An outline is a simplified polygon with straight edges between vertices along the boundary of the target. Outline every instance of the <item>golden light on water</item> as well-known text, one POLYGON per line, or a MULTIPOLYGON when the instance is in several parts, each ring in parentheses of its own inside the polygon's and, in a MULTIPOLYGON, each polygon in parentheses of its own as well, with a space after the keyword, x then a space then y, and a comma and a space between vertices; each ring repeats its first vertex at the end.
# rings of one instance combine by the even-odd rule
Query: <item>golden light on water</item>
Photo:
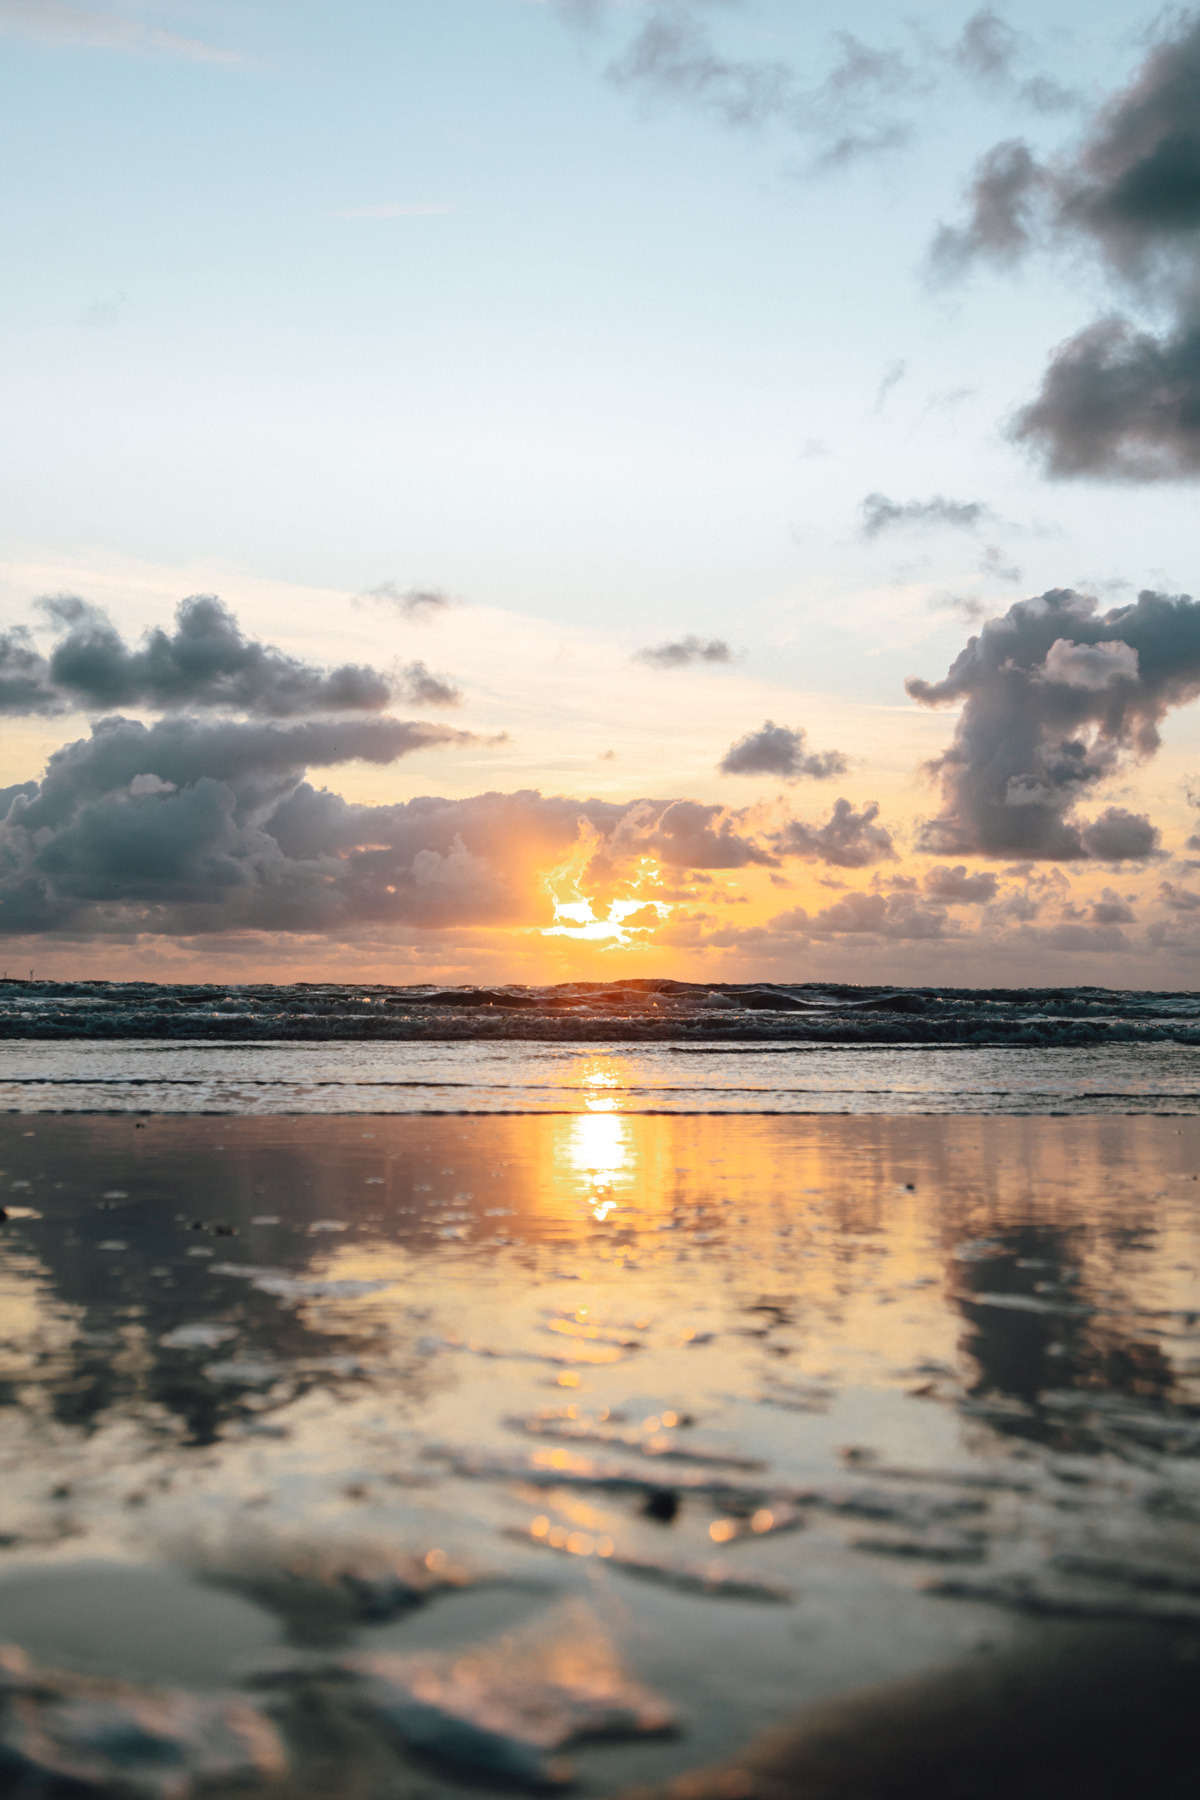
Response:
POLYGON ((564 1146, 564 1160, 589 1182, 588 1204, 596 1221, 603 1223, 619 1204, 612 1190, 614 1185, 630 1178, 633 1155, 631 1121, 615 1112, 616 1098, 604 1088, 616 1085, 616 1077, 601 1069, 585 1078, 596 1091, 588 1094, 589 1111, 571 1120, 569 1135, 564 1146))

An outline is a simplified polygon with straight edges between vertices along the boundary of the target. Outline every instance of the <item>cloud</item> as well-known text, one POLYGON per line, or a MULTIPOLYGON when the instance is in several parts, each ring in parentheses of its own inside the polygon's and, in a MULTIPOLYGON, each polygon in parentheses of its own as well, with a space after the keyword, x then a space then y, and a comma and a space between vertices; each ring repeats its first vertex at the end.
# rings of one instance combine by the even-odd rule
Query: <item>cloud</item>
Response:
POLYGON ((1081 644, 1059 637, 1051 646, 1035 678, 1043 682, 1100 692, 1124 681, 1137 681, 1139 673, 1138 650, 1120 639, 1109 643, 1081 644))
POLYGON ((1101 614, 1094 598, 1066 590, 1052 590, 1036 598, 1020 601, 973 636, 940 683, 909 679, 906 691, 922 705, 962 704, 951 747, 930 766, 942 785, 942 813, 922 826, 919 848, 936 853, 1070 860, 1089 857, 1110 861, 1157 855, 1160 834, 1147 818, 1113 806, 1088 824, 1074 810, 1132 759, 1150 758, 1159 746, 1158 726, 1169 711, 1200 695, 1200 606, 1189 597, 1142 591, 1136 602, 1101 614))
POLYGON ((382 719, 319 720, 284 726, 275 723, 167 718, 149 726, 120 716, 98 720, 89 737, 63 747, 51 756, 36 798, 30 800, 21 817, 26 828, 56 827, 81 799, 93 798, 125 788, 138 777, 150 775, 178 790, 209 778, 256 796, 312 766, 328 767, 356 760, 383 765, 428 746, 477 744, 475 734, 423 722, 382 719))
POLYGON ((1107 887, 1102 890, 1101 898, 1093 902, 1090 909, 1092 922, 1103 927, 1134 922, 1136 916, 1129 904, 1112 889, 1107 887))
MULTIPOLYGON (((974 14, 954 41, 939 40, 923 26, 908 26, 906 46, 873 45, 843 29, 832 34, 825 70, 816 77, 785 59, 737 56, 720 51, 704 19, 719 7, 725 15, 739 9, 716 0, 650 0, 632 37, 608 67, 606 76, 618 87, 675 100, 712 114, 729 128, 746 129, 777 125, 812 144, 814 169, 829 169, 901 147, 915 137, 920 117, 916 104, 948 81, 981 87, 1041 112, 1072 104, 1072 96, 1054 81, 1027 70, 1030 44, 986 8, 974 14)), ((558 0, 559 12, 574 22, 594 29, 605 16, 619 20, 625 9, 601 0, 558 0)))
POLYGON ((0 634, 0 715, 52 715, 66 710, 64 699, 51 685, 46 660, 37 649, 27 627, 16 626, 0 634))
POLYGON ((1110 806, 1096 819, 1081 829, 1081 841, 1085 855, 1104 861, 1141 860, 1158 856, 1161 834, 1145 815, 1134 814, 1123 808, 1110 806))
POLYGON ((416 587, 401 591, 395 582, 388 580, 354 598, 354 604, 359 605, 366 601, 374 601, 390 606, 406 619, 420 621, 431 619, 454 605, 452 597, 440 589, 416 587))
POLYGON ((368 666, 347 664, 326 672, 244 636, 234 615, 214 596, 193 596, 178 605, 174 634, 157 627, 146 634, 141 649, 130 649, 105 613, 76 596, 64 595, 39 601, 40 610, 60 635, 48 658, 40 655, 28 631, 18 627, 0 637, 0 714, 46 714, 139 705, 159 710, 215 708, 276 718, 323 712, 379 712, 393 700, 444 705, 458 701, 458 691, 417 662, 393 677, 368 666))
POLYGON ((911 134, 912 125, 895 111, 894 101, 927 88, 929 77, 899 50, 868 45, 846 30, 833 34, 834 57, 822 80, 810 85, 789 64, 777 59, 748 59, 721 55, 698 16, 701 7, 682 0, 655 0, 638 32, 606 72, 616 86, 669 96, 713 113, 727 126, 745 128, 775 123, 815 142, 818 166, 831 167, 905 143, 911 134))
POLYGON ((998 880, 994 874, 984 871, 968 874, 964 865, 960 864, 952 868, 944 866, 934 868, 927 873, 924 880, 924 891, 928 896, 945 904, 962 905, 984 905, 995 899, 998 888, 998 880))
POLYGON ((633 653, 633 659, 653 668, 676 668, 689 666, 699 662, 713 664, 725 664, 732 661, 732 653, 728 643, 720 639, 703 640, 696 636, 690 635, 680 639, 645 648, 633 653))
POLYGON ((1168 881, 1162 881, 1159 890, 1165 904, 1174 911, 1181 913, 1191 913, 1200 910, 1200 895, 1168 881))
POLYGON ((759 731, 749 733, 731 746, 717 766, 721 773, 729 775, 773 775, 789 782, 802 778, 827 779, 845 773, 848 767, 847 757, 837 751, 819 753, 806 750, 807 734, 803 728, 788 728, 767 720, 759 731))
POLYGON ((995 517, 983 502, 959 502, 937 495, 926 501, 895 502, 880 492, 873 492, 865 497, 861 504, 862 522, 860 533, 864 539, 871 540, 889 531, 911 527, 924 528, 944 528, 972 531, 985 521, 995 517))
POLYGON ((11 791, 0 829, 0 932, 60 929, 198 931, 231 927, 287 929, 286 917, 336 915, 336 865, 318 856, 304 867, 289 868, 269 823, 299 791, 306 768, 364 760, 383 765, 424 748, 477 743, 473 735, 436 725, 386 719, 307 722, 289 725, 172 718, 149 726, 118 716, 97 722, 89 738, 65 746, 50 758, 42 781, 11 791))
POLYGON ((894 859, 896 854, 891 834, 878 822, 879 805, 873 801, 856 813, 848 799, 838 798, 829 819, 820 827, 792 819, 781 832, 773 835, 771 841, 781 854, 844 868, 862 868, 881 861, 894 859))
POLYGON ((1193 318, 1189 313, 1174 331, 1161 338, 1135 329, 1123 317, 1104 320, 1076 335, 1055 353, 1037 398, 1019 412, 1012 435, 1040 450, 1051 474, 1064 477, 1099 475, 1137 482, 1200 477, 1200 305, 1193 318))
POLYGON ((947 935, 948 917, 942 908, 924 906, 908 892, 883 893, 852 891, 815 915, 810 915, 800 907, 771 919, 769 929, 773 932, 815 939, 843 936, 869 936, 887 939, 915 940, 940 938, 947 935))
POLYGON ((1128 951, 1131 945, 1125 934, 1115 925, 1102 925, 1096 922, 1085 924, 1062 922, 1039 933, 1029 933, 1030 940, 1045 948, 1058 952, 1102 954, 1128 951))
POLYGON ((1118 284, 1166 322, 1157 332, 1116 313, 1092 322, 1054 350, 1038 396, 1016 414, 1010 433, 1040 456, 1048 472, 1059 477, 1098 476, 1134 482, 1200 477, 1200 19, 1192 13, 1153 49, 1130 85, 1097 112, 1082 142, 1051 162, 1040 162, 1022 140, 1010 140, 991 149, 975 169, 966 223, 940 229, 930 252, 934 269, 943 274, 959 272, 980 257, 1011 265, 1039 244, 1089 252, 1118 284))
POLYGON ((1037 112, 1063 111, 1076 103, 1076 95, 1045 75, 1022 76, 1022 67, 1027 57, 1027 40, 988 7, 977 12, 967 20, 958 39, 948 50, 949 60, 966 76, 984 87, 1011 93, 1037 112))
POLYGON ((243 60, 235 53, 168 31, 120 11, 67 4, 64 0, 0 0, 0 31, 29 38, 63 48, 96 48, 139 53, 164 54, 201 62, 233 64, 243 60))
POLYGON ((816 936, 839 934, 867 934, 896 939, 925 939, 942 937, 946 933, 947 917, 943 909, 925 907, 911 896, 902 892, 888 895, 855 892, 848 894, 816 915, 809 923, 810 934, 816 936))
POLYGON ((978 596, 971 595, 963 596, 943 593, 931 596, 927 603, 930 610, 954 612, 969 623, 975 623, 984 618, 991 609, 991 604, 978 596))
POLYGON ((987 577, 1009 583, 1020 582, 1024 571, 1014 563, 1006 561, 1002 550, 997 545, 989 545, 984 548, 979 565, 980 573, 987 577))
POLYGON ((961 273, 977 258, 987 258, 1001 265, 1013 265, 1031 248, 1037 228, 1037 208, 1051 179, 1024 142, 1010 139, 993 147, 979 162, 969 189, 970 215, 965 226, 940 226, 929 252, 931 272, 946 279, 961 273))
POLYGON ((417 705, 454 706, 462 701, 462 691, 446 678, 432 673, 422 661, 415 661, 403 667, 392 687, 392 699, 417 705))
POLYGON ((748 813, 733 811, 721 805, 682 799, 666 802, 637 801, 628 806, 610 832, 605 847, 610 860, 652 855, 673 868, 723 869, 753 866, 777 867, 778 856, 746 831, 748 813))

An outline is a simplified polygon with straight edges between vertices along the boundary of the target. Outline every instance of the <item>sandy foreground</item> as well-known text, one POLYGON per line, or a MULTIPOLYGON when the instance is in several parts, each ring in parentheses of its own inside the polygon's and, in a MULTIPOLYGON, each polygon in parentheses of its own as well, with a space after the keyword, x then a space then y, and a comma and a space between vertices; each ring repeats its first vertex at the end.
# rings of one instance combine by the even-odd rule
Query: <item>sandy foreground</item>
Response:
POLYGON ((211 1790, 372 1799, 513 1788, 725 1796, 1178 1795, 1192 1791, 1200 1716, 1200 1124, 1188 1118, 631 1116, 608 1110, 599 1091, 583 1113, 535 1117, 110 1117, 9 1115, 0 1132, 0 1644, 0 1769, 14 1794, 74 1782, 76 1791, 180 1800, 211 1790))

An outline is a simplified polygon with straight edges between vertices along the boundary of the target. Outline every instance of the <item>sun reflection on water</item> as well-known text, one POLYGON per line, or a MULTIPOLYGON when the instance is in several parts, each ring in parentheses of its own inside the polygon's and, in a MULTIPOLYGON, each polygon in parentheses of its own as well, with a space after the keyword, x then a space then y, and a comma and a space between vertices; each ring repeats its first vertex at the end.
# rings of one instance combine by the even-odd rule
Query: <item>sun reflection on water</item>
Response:
POLYGON ((627 1184, 631 1178, 634 1153, 632 1122, 616 1112, 617 1101, 611 1090, 619 1084, 617 1075, 602 1067, 589 1069, 583 1079, 589 1111, 571 1119, 562 1146, 562 1161, 579 1177, 585 1178, 587 1203, 596 1221, 602 1223, 618 1208, 613 1186, 627 1184))

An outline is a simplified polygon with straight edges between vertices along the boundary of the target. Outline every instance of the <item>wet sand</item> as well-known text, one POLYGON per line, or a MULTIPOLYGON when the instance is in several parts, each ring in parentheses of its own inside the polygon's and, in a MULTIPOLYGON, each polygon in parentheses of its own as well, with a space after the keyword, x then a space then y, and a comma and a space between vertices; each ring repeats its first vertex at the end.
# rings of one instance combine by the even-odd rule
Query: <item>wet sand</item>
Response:
MULTIPOLYGON (((662 1118, 593 1110, 570 1117, 220 1118, 13 1116, 0 1121, 0 1639, 24 1650, 44 1687, 19 1702, 49 1718, 102 1694, 119 1711, 164 1685, 199 1702, 230 1693, 275 1735, 276 1751, 221 1777, 297 1795, 427 1795, 559 1782, 566 1756, 584 1793, 868 1795, 1184 1793, 1200 1662, 1200 1122, 1179 1118, 662 1118)), ((177 1753, 183 1794, 210 1778, 177 1753)))

